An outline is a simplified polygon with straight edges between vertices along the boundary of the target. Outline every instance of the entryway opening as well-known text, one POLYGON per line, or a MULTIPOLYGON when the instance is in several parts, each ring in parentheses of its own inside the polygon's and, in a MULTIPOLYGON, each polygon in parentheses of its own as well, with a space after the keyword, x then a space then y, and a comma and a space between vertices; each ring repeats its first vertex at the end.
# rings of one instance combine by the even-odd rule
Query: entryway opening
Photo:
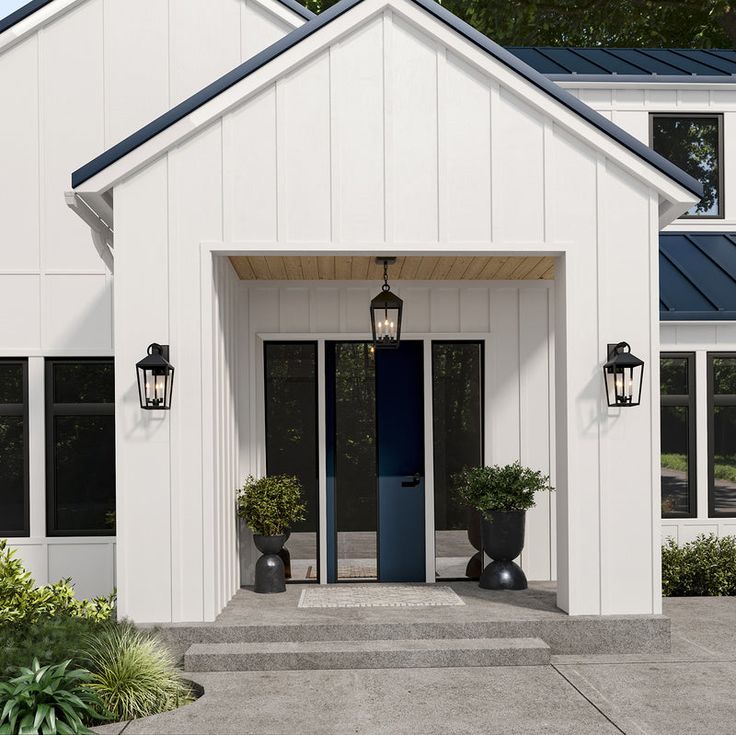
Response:
POLYGON ((329 338, 264 341, 266 472, 297 475, 303 485, 307 511, 305 520, 293 528, 287 544, 287 571, 292 582, 419 582, 478 578, 482 565, 478 517, 455 501, 451 478, 464 467, 483 462, 484 389, 484 355, 487 339, 450 340, 417 335, 404 338, 397 349, 376 349, 366 340, 329 338))

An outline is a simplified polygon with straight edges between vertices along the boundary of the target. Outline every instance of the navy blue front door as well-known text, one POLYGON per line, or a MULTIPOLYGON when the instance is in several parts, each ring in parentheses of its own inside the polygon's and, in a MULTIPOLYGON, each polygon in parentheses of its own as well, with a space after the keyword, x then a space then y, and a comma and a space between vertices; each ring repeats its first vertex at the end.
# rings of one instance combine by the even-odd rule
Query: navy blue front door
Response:
POLYGON ((327 453, 327 555, 328 581, 351 578, 374 579, 390 582, 425 582, 425 517, 423 375, 423 343, 405 340, 397 349, 378 350, 371 354, 366 343, 326 343, 327 453))
POLYGON ((425 514, 423 384, 423 343, 414 341, 405 341, 396 349, 376 350, 376 394, 378 474, 378 574, 380 581, 425 582, 425 514))

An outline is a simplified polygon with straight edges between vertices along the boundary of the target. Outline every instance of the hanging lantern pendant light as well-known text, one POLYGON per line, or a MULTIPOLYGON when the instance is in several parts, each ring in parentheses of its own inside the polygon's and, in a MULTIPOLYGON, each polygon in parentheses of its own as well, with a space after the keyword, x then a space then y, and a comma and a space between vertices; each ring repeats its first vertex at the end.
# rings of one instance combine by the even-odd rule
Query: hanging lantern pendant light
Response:
POLYGON ((370 311, 373 339, 373 343, 376 348, 397 348, 400 340, 403 300, 391 292, 388 282, 388 266, 396 262, 396 257, 377 257, 376 262, 383 265, 383 273, 384 283, 380 293, 371 300, 370 311))

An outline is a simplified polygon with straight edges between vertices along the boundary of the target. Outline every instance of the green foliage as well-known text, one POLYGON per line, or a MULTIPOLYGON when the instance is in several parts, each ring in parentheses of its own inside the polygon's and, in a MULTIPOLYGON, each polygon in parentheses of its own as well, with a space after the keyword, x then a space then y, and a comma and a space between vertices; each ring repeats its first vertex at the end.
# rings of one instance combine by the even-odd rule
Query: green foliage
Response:
POLYGON ((34 658, 38 658, 42 665, 55 663, 69 659, 74 667, 84 666, 84 652, 89 636, 95 633, 100 627, 99 623, 84 618, 68 617, 43 617, 33 622, 7 623, 0 625, 0 679, 9 677, 18 667, 25 665, 34 658))
POLYGON ((514 464, 467 468, 453 477, 457 497, 462 504, 479 510, 484 516, 496 511, 526 510, 535 506, 535 492, 554 489, 549 485, 549 477, 524 466, 523 468, 517 460, 514 464))
POLYGON ((98 712, 99 701, 85 685, 90 679, 90 673, 83 669, 69 670, 70 661, 42 667, 38 660, 34 659, 31 668, 21 668, 19 675, 7 682, 0 682, 0 735, 32 735, 40 733, 44 735, 74 735, 91 732, 84 723, 107 719, 98 712))
POLYGON ((663 453, 661 456, 661 467, 678 471, 687 472, 688 466, 687 455, 676 453, 663 453))
POLYGON ((127 624, 104 627, 102 633, 89 638, 87 665, 92 675, 87 686, 99 699, 104 707, 115 720, 127 720, 146 716, 174 709, 191 701, 193 697, 190 689, 177 674, 173 657, 163 643, 150 634, 139 631, 127 624))
POLYGON ((295 476, 283 475, 275 475, 256 479, 249 475, 238 497, 238 512, 255 534, 267 536, 282 535, 295 523, 305 519, 306 506, 302 501, 301 485, 295 476))
POLYGON ((736 596, 736 537, 730 536, 719 538, 714 534, 698 536, 696 540, 679 546, 671 537, 662 548, 662 590, 664 596, 736 596))
POLYGON ((7 539, 0 539, 0 624, 32 622, 42 617, 52 617, 59 616, 83 618, 95 621, 109 620, 114 607, 115 593, 107 597, 99 597, 89 600, 77 600, 70 579, 65 579, 46 586, 36 587, 30 574, 16 556, 16 550, 9 548, 7 539))
MULTIPOLYGON (((440 4, 498 43, 505 45, 551 45, 641 47, 733 47, 736 43, 736 5, 730 0, 577 0, 442 0, 440 4)), ((301 0, 306 6, 317 14, 335 4, 338 0, 301 0)))
MULTIPOLYGON (((736 482, 736 456, 732 455, 716 455, 714 465, 714 478, 724 480, 731 482, 736 482)), ((678 453, 663 453, 661 456, 661 466, 664 468, 685 472, 689 469, 686 455, 678 453)))

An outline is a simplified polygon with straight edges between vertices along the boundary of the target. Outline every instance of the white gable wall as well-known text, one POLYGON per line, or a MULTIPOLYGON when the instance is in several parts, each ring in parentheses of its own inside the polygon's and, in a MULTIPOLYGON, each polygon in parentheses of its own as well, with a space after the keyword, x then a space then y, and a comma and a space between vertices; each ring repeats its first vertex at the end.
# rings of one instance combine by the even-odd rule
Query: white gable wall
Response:
MULTIPOLYGON (((212 292, 210 252, 301 253, 316 258, 321 253, 560 253, 555 302, 556 501, 557 551, 560 605, 574 614, 659 613, 659 506, 658 451, 657 359, 657 193, 531 103, 535 95, 521 83, 500 82, 461 58, 446 27, 443 43, 431 37, 438 24, 413 10, 414 23, 389 9, 326 49, 323 44, 299 70, 259 89, 259 93, 115 187, 116 249, 116 348, 120 482, 119 541, 128 571, 120 579, 122 613, 146 621, 211 619, 220 610, 221 598, 202 589, 236 548, 223 549, 211 520, 216 485, 208 468, 209 437, 198 429, 209 414, 211 337, 204 318, 212 292), (175 407, 164 419, 142 415, 128 370, 153 338, 170 341, 178 382, 175 407), (641 408, 610 412, 604 404, 601 370, 607 343, 624 339, 648 364, 641 408), (160 547, 154 564, 135 549, 142 531, 160 547), (152 514, 149 494, 139 488, 144 476, 166 497, 152 514), (144 313, 156 312, 155 325, 145 320, 139 293, 151 294, 144 313), (153 451, 149 437, 157 435, 162 443, 153 451)), ((493 397, 521 429, 519 442, 496 436, 489 462, 521 459, 543 468, 550 457, 534 450, 546 420, 535 399, 544 393, 538 365, 514 413, 514 391, 493 397)), ((535 360, 533 344, 512 328, 507 336, 523 363, 535 360)), ((273 305, 261 330, 281 332, 277 293, 273 305)), ((256 455, 241 424, 241 457, 256 455)), ((300 330, 312 317, 300 310, 300 330)))
POLYGON ((114 537, 47 539, 45 527, 45 483, 44 356, 107 356, 113 354, 112 275, 95 246, 89 228, 65 205, 64 192, 70 188, 70 172, 302 23, 303 19, 273 0, 190 0, 170 3, 139 0, 91 0, 69 3, 58 0, 0 36, 0 92, 5 103, 0 120, 0 137, 3 141, 2 175, 0 179, 0 220, 4 226, 0 244, 0 312, 11 316, 0 321, 0 356, 29 356, 31 517, 30 538, 13 539, 39 584, 72 575, 80 594, 107 594, 114 585, 114 537))
POLYGON ((563 81, 562 86, 581 100, 646 144, 650 145, 649 117, 651 113, 709 114, 718 113, 723 114, 723 138, 725 142, 723 153, 723 167, 725 183, 723 194, 723 201, 725 217, 721 219, 690 219, 673 222, 667 229, 676 230, 733 231, 736 226, 736 188, 728 183, 736 179, 736 148, 727 142, 736 139, 736 91, 733 84, 669 83, 654 82, 635 84, 589 83, 584 85, 563 81))
MULTIPOLYGON (((723 141, 722 161, 724 184, 722 192, 723 218, 712 218, 676 220, 665 229, 703 232, 733 232, 736 227, 736 188, 732 185, 736 177, 736 148, 731 142, 736 139, 736 91, 733 84, 671 83, 652 82, 645 84, 599 82, 586 84, 563 82, 573 94, 647 144, 650 136, 650 117, 651 113, 707 114, 722 113, 723 141)), ((680 544, 692 540, 700 533, 736 534, 736 519, 709 518, 708 503, 708 469, 707 378, 706 361, 708 351, 736 351, 736 326, 733 322, 709 323, 690 322, 676 325, 663 321, 660 331, 663 351, 694 352, 696 357, 696 381, 697 505, 695 517, 684 519, 669 518, 661 520, 662 538, 674 537, 680 544)))

